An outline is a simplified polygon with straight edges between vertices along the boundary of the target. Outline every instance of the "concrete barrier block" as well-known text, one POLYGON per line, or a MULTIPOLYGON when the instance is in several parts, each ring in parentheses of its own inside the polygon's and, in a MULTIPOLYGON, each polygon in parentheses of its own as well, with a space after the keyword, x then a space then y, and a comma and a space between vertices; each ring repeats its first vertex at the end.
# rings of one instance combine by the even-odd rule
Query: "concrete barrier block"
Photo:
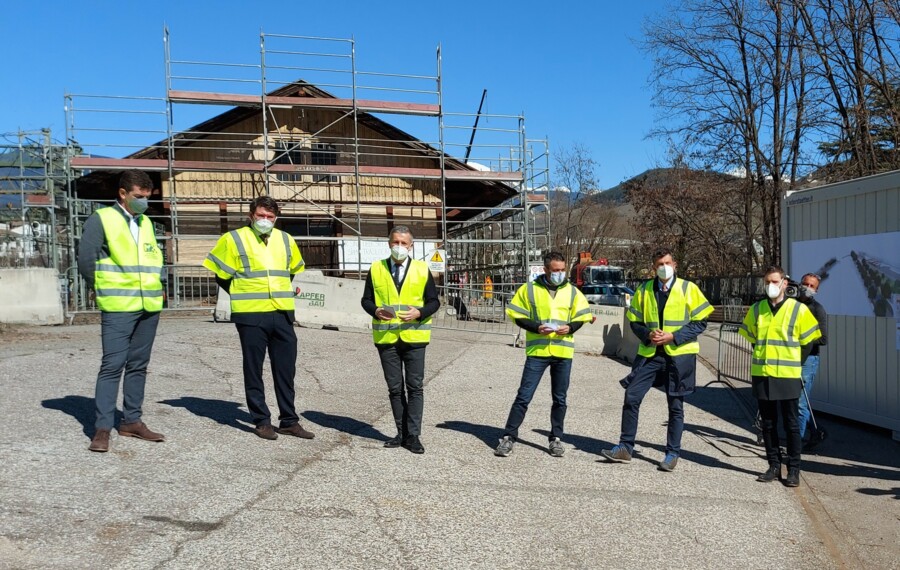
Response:
POLYGON ((586 352, 598 352, 604 355, 617 356, 623 336, 624 308, 611 306, 591 305, 591 312, 596 320, 591 324, 584 325, 575 335, 576 350, 586 352))
POLYGON ((0 322, 14 324, 58 325, 64 322, 64 314, 59 275, 55 269, 39 268, 19 268, 15 269, 0 269, 0 322))
MULTIPOLYGON (((364 281, 325 276, 321 271, 308 270, 295 276, 292 285, 295 291, 299 291, 295 297, 295 322, 305 325, 367 329, 371 329, 371 317, 363 311, 360 302, 364 287, 364 281)), ((220 289, 214 316, 216 321, 230 321, 230 296, 225 291, 220 289)))

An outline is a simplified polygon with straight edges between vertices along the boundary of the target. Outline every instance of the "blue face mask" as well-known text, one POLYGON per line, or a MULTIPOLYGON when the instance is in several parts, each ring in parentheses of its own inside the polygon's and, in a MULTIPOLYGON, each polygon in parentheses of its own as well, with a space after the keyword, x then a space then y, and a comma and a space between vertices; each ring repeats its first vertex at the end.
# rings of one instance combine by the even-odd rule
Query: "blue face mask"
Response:
POLYGON ((550 273, 549 277, 549 281, 556 286, 561 285, 565 281, 566 277, 566 273, 563 271, 559 272, 554 272, 550 273))

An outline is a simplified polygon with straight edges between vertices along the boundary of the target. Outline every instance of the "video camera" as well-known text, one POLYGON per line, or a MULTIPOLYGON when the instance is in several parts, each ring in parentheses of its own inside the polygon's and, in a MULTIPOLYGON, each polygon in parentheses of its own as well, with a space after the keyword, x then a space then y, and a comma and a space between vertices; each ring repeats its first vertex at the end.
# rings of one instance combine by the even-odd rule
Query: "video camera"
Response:
POLYGON ((796 282, 786 275, 785 278, 787 281, 787 285, 785 291, 785 297, 797 299, 800 295, 800 283, 796 282))

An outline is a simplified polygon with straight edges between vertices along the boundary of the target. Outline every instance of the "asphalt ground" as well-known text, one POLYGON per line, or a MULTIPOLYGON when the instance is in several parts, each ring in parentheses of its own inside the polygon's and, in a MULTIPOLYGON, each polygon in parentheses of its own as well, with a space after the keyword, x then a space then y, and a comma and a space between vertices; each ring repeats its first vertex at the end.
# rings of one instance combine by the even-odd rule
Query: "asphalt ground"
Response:
MULTIPOLYGON (((504 336, 437 330, 427 353, 423 456, 381 446, 395 431, 377 355, 368 332, 299 328, 297 407, 316 439, 309 441, 283 436, 271 443, 253 435, 245 405, 238 338, 234 326, 197 317, 162 319, 146 388, 144 419, 152 429, 166 433, 166 443, 152 443, 114 435, 107 455, 86 451, 93 425, 93 388, 100 357, 99 324, 0 329, 0 568, 620 568, 898 568, 900 447, 884 432, 834 422, 820 455, 804 459, 804 483, 797 490, 753 480, 766 467, 739 394, 716 383, 688 398, 682 459, 672 474, 656 470, 665 442, 665 397, 656 390, 642 404, 637 455, 631 464, 607 464, 599 453, 618 439, 625 363, 599 356, 577 353, 573 367, 563 458, 552 458, 547 451, 550 399, 546 377, 531 406, 514 453, 506 459, 492 455, 518 384, 525 355, 504 336)), ((716 379, 707 367, 697 367, 700 386, 716 379)))

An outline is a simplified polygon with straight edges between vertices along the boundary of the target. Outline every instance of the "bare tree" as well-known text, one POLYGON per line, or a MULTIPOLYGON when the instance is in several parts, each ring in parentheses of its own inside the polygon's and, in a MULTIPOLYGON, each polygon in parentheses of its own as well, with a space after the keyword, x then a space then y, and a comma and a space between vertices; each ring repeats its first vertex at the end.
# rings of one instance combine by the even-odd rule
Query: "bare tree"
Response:
POLYGON ((597 172, 599 165, 584 144, 576 143, 568 147, 564 147, 556 153, 553 184, 554 192, 551 207, 551 238, 553 245, 565 255, 567 260, 571 262, 580 251, 590 251, 594 257, 604 254, 621 222, 620 216, 614 207, 597 200, 598 187, 597 172))
POLYGON ((743 241, 747 259, 753 259, 754 240, 762 241, 764 265, 780 259, 780 203, 785 191, 795 186, 798 178, 809 166, 804 155, 803 138, 810 127, 808 107, 810 92, 805 77, 809 57, 799 41, 799 15, 791 3, 778 0, 755 2, 743 0, 682 0, 668 17, 649 21, 645 27, 646 47, 655 57, 654 100, 665 116, 653 134, 668 138, 687 150, 684 155, 693 167, 739 172, 746 176, 746 183, 736 188, 738 225, 744 229, 743 241), (754 215, 761 218, 761 224, 754 223, 754 215))
POLYGON ((819 147, 832 161, 827 175, 833 180, 865 175, 900 167, 897 145, 900 141, 900 101, 897 96, 897 87, 900 80, 900 63, 897 53, 900 28, 900 3, 894 0, 792 0, 801 17, 804 28, 803 38, 817 58, 817 64, 812 70, 815 77, 827 90, 828 97, 822 101, 831 118, 822 125, 821 136, 825 139, 819 147))
POLYGON ((700 276, 745 274, 747 270, 747 259, 743 254, 744 229, 739 222, 741 211, 732 207, 730 199, 723 199, 722 189, 735 191, 744 183, 741 179, 712 172, 703 172, 690 168, 676 156, 673 167, 654 177, 645 176, 631 180, 627 185, 627 200, 636 210, 635 232, 646 250, 636 254, 643 261, 653 248, 664 245, 672 248, 679 263, 679 271, 684 275, 700 276))

